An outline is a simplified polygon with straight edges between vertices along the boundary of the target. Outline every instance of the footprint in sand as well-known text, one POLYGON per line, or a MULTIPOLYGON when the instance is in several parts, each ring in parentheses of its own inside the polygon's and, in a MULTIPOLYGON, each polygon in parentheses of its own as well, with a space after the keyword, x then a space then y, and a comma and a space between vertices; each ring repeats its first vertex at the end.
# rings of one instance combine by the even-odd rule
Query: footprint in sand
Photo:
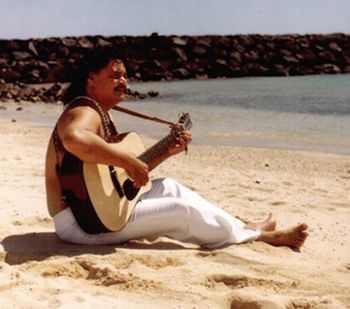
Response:
POLYGON ((162 284, 154 280, 143 279, 128 272, 121 271, 112 265, 106 266, 102 262, 100 266, 96 263, 91 262, 85 259, 79 258, 64 263, 57 261, 51 261, 44 264, 40 264, 26 265, 25 267, 26 271, 37 273, 44 277, 59 277, 63 276, 75 279, 84 280, 96 286, 101 286, 108 287, 113 286, 121 290, 127 290, 155 288, 157 289, 161 288, 162 284))
POLYGON ((95 285, 108 287, 113 286, 118 288, 122 290, 129 290, 142 289, 140 290, 149 289, 158 289, 162 287, 162 283, 154 280, 144 279, 136 276, 131 273, 124 274, 112 268, 108 267, 97 267, 97 268, 90 270, 87 280, 92 280, 95 285))
POLYGON ((219 251, 217 252, 210 252, 208 253, 204 252, 200 252, 195 255, 198 257, 208 259, 208 260, 222 264, 222 263, 236 266, 239 265, 248 265, 252 264, 257 265, 255 264, 263 265, 263 263, 260 263, 254 260, 250 260, 246 258, 242 258, 223 251, 219 251))
POLYGON ((224 284, 226 286, 231 289, 242 289, 248 287, 264 287, 264 289, 271 290, 275 292, 280 292, 286 290, 294 289, 298 288, 299 284, 297 281, 288 281, 290 280, 282 281, 278 281, 271 279, 265 279, 257 277, 252 277, 244 275, 232 275, 217 274, 207 277, 206 286, 215 287, 216 285, 220 285, 224 284))
POLYGON ((320 299, 319 298, 315 299, 309 298, 302 298, 294 300, 290 300, 282 296, 280 297, 275 297, 276 301, 272 300, 271 297, 268 297, 261 295, 242 294, 238 295, 235 293, 230 300, 231 305, 231 309, 247 308, 252 309, 273 309, 296 308, 304 309, 309 308, 344 308, 334 301, 325 297, 320 299))
POLYGON ((309 297, 304 297, 306 298, 301 298, 288 301, 288 303, 286 303, 286 308, 340 308, 345 308, 342 306, 336 301, 330 298, 324 297, 319 297, 315 298, 309 297))
POLYGON ((163 256, 143 255, 137 255, 133 256, 133 259, 144 265, 153 269, 159 269, 163 268, 168 267, 180 266, 185 264, 185 261, 179 258, 175 257, 171 257, 167 255, 163 256))
POLYGON ((286 307, 279 304, 279 302, 275 302, 269 299, 261 297, 259 297, 255 295, 236 295, 236 294, 231 297, 230 302, 230 308, 233 309, 247 308, 252 309, 282 309, 286 308, 286 307))

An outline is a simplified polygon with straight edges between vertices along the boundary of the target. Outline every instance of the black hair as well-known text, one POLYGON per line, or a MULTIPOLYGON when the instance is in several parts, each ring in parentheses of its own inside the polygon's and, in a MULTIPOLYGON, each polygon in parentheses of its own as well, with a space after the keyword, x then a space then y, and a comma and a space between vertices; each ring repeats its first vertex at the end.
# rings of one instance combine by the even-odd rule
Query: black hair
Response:
POLYGON ((65 105, 71 102, 75 97, 86 95, 86 84, 89 77, 90 73, 96 73, 105 67, 112 60, 125 60, 122 54, 119 50, 108 48, 99 48, 90 51, 82 58, 76 67, 71 74, 70 82, 71 82, 65 92, 63 101, 65 105))

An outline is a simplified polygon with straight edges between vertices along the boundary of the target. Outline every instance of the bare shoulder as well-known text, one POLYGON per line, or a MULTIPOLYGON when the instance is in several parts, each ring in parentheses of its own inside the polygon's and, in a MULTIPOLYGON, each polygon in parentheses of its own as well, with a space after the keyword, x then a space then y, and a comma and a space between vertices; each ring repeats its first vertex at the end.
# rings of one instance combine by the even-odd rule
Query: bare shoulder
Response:
POLYGON ((91 118, 99 118, 99 115, 97 111, 89 105, 79 105, 71 107, 69 106, 65 109, 60 118, 60 122, 68 119, 74 119, 78 118, 78 119, 87 117, 91 118))
POLYGON ((59 132, 64 130, 68 128, 82 129, 86 129, 98 132, 101 125, 100 117, 97 111, 93 108, 87 105, 80 105, 78 106, 68 107, 62 114, 58 121, 58 128, 59 132))

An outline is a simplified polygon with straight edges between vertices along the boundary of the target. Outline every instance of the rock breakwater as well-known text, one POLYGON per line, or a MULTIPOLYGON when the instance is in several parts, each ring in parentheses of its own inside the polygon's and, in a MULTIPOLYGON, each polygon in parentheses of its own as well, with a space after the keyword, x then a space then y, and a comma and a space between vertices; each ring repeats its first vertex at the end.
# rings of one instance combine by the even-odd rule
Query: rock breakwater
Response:
MULTIPOLYGON (((181 79, 199 79, 229 77, 258 76, 285 76, 294 75, 350 73, 350 35, 340 34, 318 35, 273 35, 193 36, 162 36, 154 33, 149 36, 115 36, 111 37, 93 36, 20 40, 0 40, 0 80, 4 83, 20 84, 66 83, 70 81, 72 70, 87 51, 94 48, 107 47, 114 49, 126 59, 126 67, 131 80, 151 81, 181 79)), ((2 98, 9 96, 7 92, 0 94, 2 98)), ((57 85, 52 91, 59 93, 57 85)), ((51 97, 49 93, 42 96, 51 97)), ((26 90, 27 96, 30 91, 26 90)))
POLYGON ((198 78, 232 77, 241 76, 268 76, 345 73, 350 73, 350 35, 341 34, 319 35, 281 35, 277 36, 259 35, 211 36, 160 36, 155 33, 150 36, 137 37, 125 36, 105 37, 97 36, 54 38, 22 40, 0 40, 0 78, 7 82, 44 83, 69 82, 70 71, 81 58, 87 50, 98 47, 107 47, 118 49, 128 60, 126 64, 130 78, 144 81, 198 78))

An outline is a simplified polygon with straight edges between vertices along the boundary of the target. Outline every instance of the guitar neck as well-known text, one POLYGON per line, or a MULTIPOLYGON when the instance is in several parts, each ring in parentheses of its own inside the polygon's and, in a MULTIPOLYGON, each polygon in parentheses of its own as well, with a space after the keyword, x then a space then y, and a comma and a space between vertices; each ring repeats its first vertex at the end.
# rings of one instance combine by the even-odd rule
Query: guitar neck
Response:
POLYGON ((157 158, 163 154, 170 145, 174 142, 176 138, 177 132, 171 132, 166 136, 155 144, 140 155, 138 156, 138 160, 139 159, 148 165, 152 165, 151 163, 157 158))
POLYGON ((168 147, 175 142, 179 132, 190 129, 192 127, 192 123, 188 113, 181 113, 178 124, 182 126, 172 130, 169 134, 140 155, 137 157, 142 161, 151 167, 156 166, 153 164, 154 160, 164 154, 168 147))

